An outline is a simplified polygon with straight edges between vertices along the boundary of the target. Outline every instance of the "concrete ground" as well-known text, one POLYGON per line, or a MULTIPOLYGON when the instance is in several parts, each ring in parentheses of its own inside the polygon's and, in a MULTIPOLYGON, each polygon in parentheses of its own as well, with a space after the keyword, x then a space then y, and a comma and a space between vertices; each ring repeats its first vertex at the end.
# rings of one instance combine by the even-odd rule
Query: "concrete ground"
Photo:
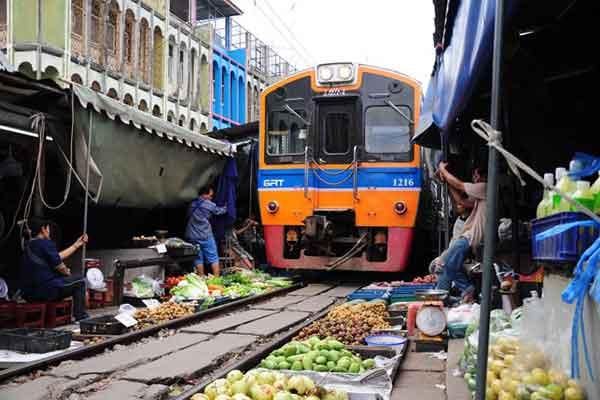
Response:
POLYGON ((391 400, 407 400, 411 399, 426 400, 471 400, 471 395, 461 375, 455 376, 454 372, 458 365, 458 361, 463 350, 464 339, 455 339, 449 341, 448 352, 440 354, 414 351, 414 344, 407 354, 394 383, 391 400))

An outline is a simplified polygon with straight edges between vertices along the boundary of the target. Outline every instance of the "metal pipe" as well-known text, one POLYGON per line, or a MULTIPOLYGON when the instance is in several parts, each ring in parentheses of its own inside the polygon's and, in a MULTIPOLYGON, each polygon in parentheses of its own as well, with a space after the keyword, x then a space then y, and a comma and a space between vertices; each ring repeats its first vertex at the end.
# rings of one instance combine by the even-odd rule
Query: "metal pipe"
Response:
POLYGON ((308 199, 308 187, 309 181, 308 177, 309 171, 309 146, 305 146, 304 159, 305 157, 304 164, 304 197, 308 199))
MULTIPOLYGON (((486 222, 484 244, 482 288, 477 361, 476 400, 484 400, 486 396, 486 386, 489 333, 490 305, 493 259, 495 251, 496 242, 498 177, 497 164, 498 153, 494 148, 489 146, 488 177, 486 200, 486 222)), ((494 130, 500 131, 501 115, 501 86, 502 64, 503 34, 504 6, 504 0, 496 0, 495 9, 493 57, 491 111, 491 124, 494 130)))
POLYGON ((358 201, 359 200, 358 193, 358 160, 357 155, 358 151, 358 147, 356 144, 353 149, 353 196, 354 200, 358 201))
MULTIPOLYGON (((83 224, 83 235, 87 234, 88 224, 88 217, 89 195, 89 182, 90 168, 91 148, 91 144, 93 125, 93 114, 94 110, 90 109, 89 114, 88 140, 87 143, 86 166, 85 191, 84 207, 83 224)), ((86 255, 87 245, 85 242, 82 248, 82 272, 85 276, 85 261, 86 255)))

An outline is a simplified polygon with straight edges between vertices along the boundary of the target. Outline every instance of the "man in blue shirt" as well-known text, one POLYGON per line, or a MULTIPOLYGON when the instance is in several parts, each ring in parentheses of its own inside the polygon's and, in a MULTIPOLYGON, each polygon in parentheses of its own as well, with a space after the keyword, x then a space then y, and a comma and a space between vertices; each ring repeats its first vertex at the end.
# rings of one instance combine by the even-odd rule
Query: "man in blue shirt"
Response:
POLYGON ((215 276, 220 276, 219 257, 217 247, 210 222, 210 218, 214 215, 221 215, 227 213, 227 207, 218 207, 212 200, 215 192, 211 186, 207 186, 200 189, 198 195, 200 196, 192 202, 188 210, 188 221, 186 229, 186 240, 200 247, 195 263, 196 271, 197 275, 204 275, 204 266, 205 262, 211 265, 212 271, 215 276))
POLYGON ((59 253, 55 243, 50 238, 50 225, 48 221, 36 219, 28 221, 27 225, 29 229, 31 239, 26 243, 23 255, 21 277, 23 295, 26 300, 34 302, 57 301, 69 297, 73 297, 73 312, 76 321, 88 318, 85 308, 85 280, 81 277, 72 276, 70 269, 62 262, 72 255, 87 242, 87 235, 82 236, 73 244, 59 253))

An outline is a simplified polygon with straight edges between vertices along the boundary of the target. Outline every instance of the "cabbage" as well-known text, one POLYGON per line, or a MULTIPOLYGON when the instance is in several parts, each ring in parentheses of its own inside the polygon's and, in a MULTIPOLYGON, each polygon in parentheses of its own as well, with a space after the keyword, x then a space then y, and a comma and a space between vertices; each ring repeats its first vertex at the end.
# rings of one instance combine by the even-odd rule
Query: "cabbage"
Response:
POLYGON ((132 280, 132 284, 134 295, 139 298, 147 298, 154 297, 153 280, 143 275, 137 277, 132 280))
POLYGON ((176 286, 171 289, 170 293, 174 296, 189 300, 195 300, 205 298, 209 296, 209 292, 208 288, 206 284, 196 273, 191 273, 186 275, 184 280, 183 280, 176 286))

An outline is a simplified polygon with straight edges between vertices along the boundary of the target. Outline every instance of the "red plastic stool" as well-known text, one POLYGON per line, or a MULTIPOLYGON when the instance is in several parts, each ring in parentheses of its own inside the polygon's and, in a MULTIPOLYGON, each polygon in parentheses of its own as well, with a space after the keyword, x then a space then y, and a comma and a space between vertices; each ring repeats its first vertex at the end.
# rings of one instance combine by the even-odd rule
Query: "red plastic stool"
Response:
POLYGON ((106 298, 106 294, 107 292, 92 290, 93 289, 87 289, 88 299, 88 308, 92 309, 101 308, 105 307, 106 302, 107 302, 106 298))
POLYGON ((15 313, 16 303, 8 301, 0 301, 0 329, 5 328, 14 328, 16 325, 16 317, 15 313))
POLYGON ((72 311, 72 299, 68 298, 60 301, 46 303, 46 307, 45 328, 53 328, 57 326, 66 325, 71 323, 72 311))
POLYGON ((45 324, 46 308, 46 303, 25 303, 23 304, 17 304, 15 308, 16 320, 16 326, 19 328, 44 328, 45 324))

